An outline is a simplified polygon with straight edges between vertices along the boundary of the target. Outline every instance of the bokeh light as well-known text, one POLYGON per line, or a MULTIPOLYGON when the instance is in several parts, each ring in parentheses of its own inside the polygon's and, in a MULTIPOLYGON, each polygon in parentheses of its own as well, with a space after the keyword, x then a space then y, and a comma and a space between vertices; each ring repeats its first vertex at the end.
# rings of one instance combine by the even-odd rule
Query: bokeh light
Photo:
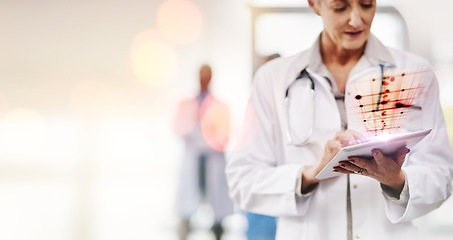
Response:
POLYGON ((187 134, 194 129, 197 123, 198 119, 198 101, 195 99, 191 99, 193 100, 188 100, 181 103, 178 108, 174 122, 174 130, 177 135, 183 136, 187 134))
POLYGON ((254 141, 257 136, 257 131, 258 121, 255 110, 250 100, 247 104, 240 129, 235 133, 234 134, 233 139, 237 139, 237 142, 234 142, 232 148, 237 151, 242 150, 248 147, 254 141))
POLYGON ((220 151, 224 151, 229 139, 230 127, 230 114, 229 107, 225 104, 215 98, 211 95, 208 95, 203 102, 200 108, 200 124, 203 137, 206 142, 209 146, 215 150, 220 151))
POLYGON ((157 24, 159 29, 165 38, 174 43, 181 44, 186 44, 195 41, 200 35, 202 31, 202 16, 197 6, 189 0, 166 0, 160 7, 157 14, 157 24))
POLYGON ((147 30, 137 35, 132 44, 132 61, 134 74, 139 81, 152 88, 158 88, 163 86, 171 81, 177 76, 178 68, 178 58, 175 47, 165 41, 156 30, 147 30))

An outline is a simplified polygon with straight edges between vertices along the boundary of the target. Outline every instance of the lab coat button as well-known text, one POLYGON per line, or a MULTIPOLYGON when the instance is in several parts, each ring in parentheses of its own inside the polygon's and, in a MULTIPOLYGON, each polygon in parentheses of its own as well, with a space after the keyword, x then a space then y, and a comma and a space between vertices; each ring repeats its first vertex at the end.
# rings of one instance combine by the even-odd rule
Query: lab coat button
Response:
POLYGON ((356 239, 360 239, 361 236, 358 234, 356 235, 356 239))
POLYGON ((357 189, 358 187, 355 183, 353 186, 354 189, 357 189))

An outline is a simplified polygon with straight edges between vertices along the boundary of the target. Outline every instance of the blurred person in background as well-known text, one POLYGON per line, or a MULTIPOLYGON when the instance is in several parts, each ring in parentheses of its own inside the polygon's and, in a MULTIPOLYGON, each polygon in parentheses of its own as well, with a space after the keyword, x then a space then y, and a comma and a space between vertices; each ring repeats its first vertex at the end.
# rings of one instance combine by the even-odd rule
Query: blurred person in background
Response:
POLYGON ((185 147, 176 202, 177 213, 181 219, 180 232, 180 239, 185 240, 191 230, 190 220, 203 204, 208 204, 213 211, 215 221, 212 230, 217 240, 219 240, 223 232, 221 225, 221 220, 228 215, 233 213, 233 204, 228 195, 228 190, 225 175, 225 158, 224 151, 229 139, 230 123, 230 114, 228 106, 209 92, 209 87, 212 75, 212 71, 210 65, 203 65, 200 70, 199 77, 200 91, 197 97, 190 99, 181 102, 177 111, 175 122, 175 132, 182 137, 184 141, 185 147))
MULTIPOLYGON (((376 0, 308 0, 310 9, 322 18, 324 28, 311 48, 294 56, 276 59, 265 64, 255 73, 250 101, 255 120, 244 126, 239 141, 227 163, 226 171, 231 197, 240 208, 250 212, 278 217, 276 239, 281 240, 347 240, 358 239, 379 240, 388 239, 411 240, 418 239, 417 229, 411 221, 436 209, 450 196, 452 191, 453 157, 439 100, 439 87, 436 77, 427 61, 410 53, 384 46, 370 31, 376 8, 376 0), (343 147, 367 141, 368 127, 372 126, 366 118, 386 116, 383 120, 392 121, 381 106, 389 103, 388 113, 396 108, 407 116, 401 124, 391 129, 397 132, 414 132, 431 129, 431 133, 410 149, 402 147, 392 154, 385 154, 379 149, 371 149, 369 158, 350 157, 327 171, 341 173, 335 177, 320 180, 315 177, 343 147), (384 89, 397 83, 410 84, 419 81, 420 85, 410 89, 398 89, 414 91, 414 96, 405 99, 376 100, 377 96, 388 97, 384 89), (365 114, 359 112, 358 100, 364 101, 359 92, 375 87, 379 90, 378 94, 366 96, 378 107, 365 114)), ((382 130, 387 130, 391 125, 375 121, 376 126, 381 126, 382 130)))

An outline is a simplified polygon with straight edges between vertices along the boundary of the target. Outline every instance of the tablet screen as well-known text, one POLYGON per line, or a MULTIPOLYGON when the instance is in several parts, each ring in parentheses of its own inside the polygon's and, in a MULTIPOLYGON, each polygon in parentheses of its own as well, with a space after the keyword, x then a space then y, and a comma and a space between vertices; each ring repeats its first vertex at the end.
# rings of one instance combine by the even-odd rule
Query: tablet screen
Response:
POLYGON ((369 142, 363 143, 342 148, 334 157, 315 178, 322 179, 334 177, 342 174, 343 173, 334 172, 332 171, 333 167, 338 166, 339 162, 347 160, 350 156, 358 156, 366 158, 372 158, 371 151, 374 149, 379 149, 385 154, 390 154, 396 152, 400 148, 405 146, 410 149, 411 148, 420 141, 431 132, 431 129, 421 131, 401 134, 394 135, 390 135, 383 137, 379 137, 369 142))

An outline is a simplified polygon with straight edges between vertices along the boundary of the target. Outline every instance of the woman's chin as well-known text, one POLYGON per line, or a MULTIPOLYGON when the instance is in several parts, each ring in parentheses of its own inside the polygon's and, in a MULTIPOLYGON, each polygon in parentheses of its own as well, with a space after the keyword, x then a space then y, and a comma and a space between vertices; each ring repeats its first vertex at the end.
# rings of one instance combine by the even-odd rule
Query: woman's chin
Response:
POLYGON ((353 41, 348 41, 343 43, 343 48, 350 51, 363 49, 364 46, 366 42, 366 40, 357 39, 353 41))

